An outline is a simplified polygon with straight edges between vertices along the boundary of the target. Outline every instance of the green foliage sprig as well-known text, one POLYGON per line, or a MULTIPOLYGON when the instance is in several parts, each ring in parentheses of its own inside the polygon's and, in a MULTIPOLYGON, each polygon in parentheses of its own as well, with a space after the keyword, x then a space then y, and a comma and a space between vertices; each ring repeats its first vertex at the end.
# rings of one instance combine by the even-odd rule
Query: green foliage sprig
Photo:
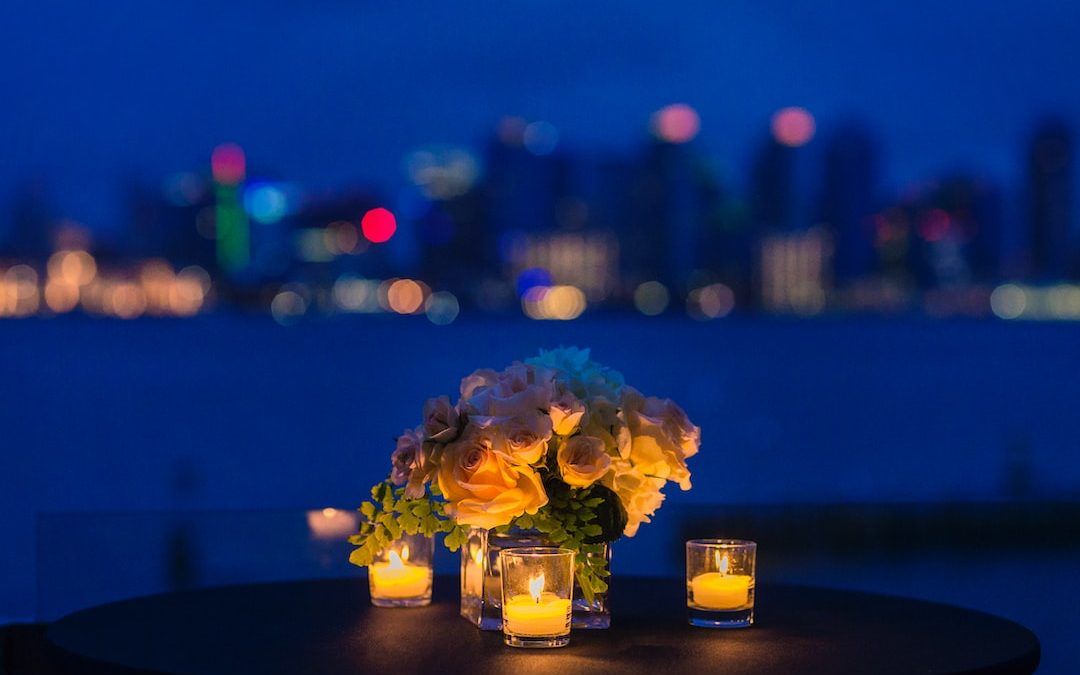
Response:
POLYGON ((553 476, 544 484, 550 501, 535 514, 518 516, 508 525, 495 529, 504 532, 514 529, 534 530, 555 545, 575 551, 575 576, 586 602, 592 603, 596 595, 607 591, 610 572, 604 552, 604 543, 618 538, 627 522, 615 494, 598 483, 586 488, 570 487, 557 477, 553 476))
POLYGON ((352 535, 348 541, 358 547, 352 551, 349 558, 351 563, 360 566, 370 565, 379 553, 404 534, 431 536, 441 532, 446 535, 444 544, 453 551, 459 548, 467 536, 467 528, 455 524, 445 513, 445 505, 437 486, 432 485, 427 496, 411 500, 404 496, 404 488, 397 488, 388 480, 373 486, 371 493, 371 499, 363 502, 358 509, 362 517, 358 534, 352 535))

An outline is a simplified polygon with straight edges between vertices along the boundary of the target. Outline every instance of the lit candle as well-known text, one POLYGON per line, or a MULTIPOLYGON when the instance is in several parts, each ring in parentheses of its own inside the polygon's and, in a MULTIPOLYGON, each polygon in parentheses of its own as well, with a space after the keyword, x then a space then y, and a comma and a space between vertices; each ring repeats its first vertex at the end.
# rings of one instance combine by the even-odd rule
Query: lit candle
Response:
POLYGON ((514 596, 504 603, 504 631, 513 635, 533 637, 564 636, 568 632, 571 616, 571 603, 569 599, 558 597, 555 593, 543 592, 544 582, 544 574, 529 581, 529 595, 522 594, 514 596))
POLYGON ((431 581, 431 571, 429 566, 411 564, 407 563, 409 552, 408 546, 403 546, 400 556, 397 551, 390 551, 388 555, 388 562, 375 563, 370 566, 373 594, 385 598, 409 598, 418 597, 426 594, 431 581))
POLYGON ((307 512, 307 522, 312 538, 317 540, 334 541, 346 539, 357 530, 357 517, 353 513, 332 508, 326 508, 307 512))
POLYGON ((721 559, 719 550, 715 551, 717 572, 708 572, 695 576, 691 582, 692 602, 699 607, 715 610, 734 610, 743 608, 749 604, 749 593, 752 579, 750 575, 726 574, 730 563, 726 552, 721 559))

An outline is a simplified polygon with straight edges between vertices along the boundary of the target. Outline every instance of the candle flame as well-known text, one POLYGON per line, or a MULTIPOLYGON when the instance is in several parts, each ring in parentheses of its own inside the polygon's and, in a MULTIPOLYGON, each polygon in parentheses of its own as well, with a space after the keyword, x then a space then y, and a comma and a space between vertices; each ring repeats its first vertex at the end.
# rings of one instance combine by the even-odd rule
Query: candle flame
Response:
POLYGON ((529 585, 529 590, 530 594, 536 603, 540 602, 542 592, 544 587, 545 577, 542 572, 540 575, 530 580, 529 585))
POLYGON ((717 550, 713 553, 715 554, 716 566, 721 575, 726 575, 729 567, 729 562, 728 555, 725 551, 722 558, 719 550, 717 550))
POLYGON ((483 563, 483 548, 478 546, 474 551, 473 558, 474 562, 480 567, 483 563))
POLYGON ((402 560, 407 561, 409 558, 409 549, 408 545, 404 545, 401 550, 401 556, 402 560))
POLYGON ((388 556, 389 560, 388 569, 393 570, 401 570, 405 568, 401 557, 396 551, 390 551, 388 556))

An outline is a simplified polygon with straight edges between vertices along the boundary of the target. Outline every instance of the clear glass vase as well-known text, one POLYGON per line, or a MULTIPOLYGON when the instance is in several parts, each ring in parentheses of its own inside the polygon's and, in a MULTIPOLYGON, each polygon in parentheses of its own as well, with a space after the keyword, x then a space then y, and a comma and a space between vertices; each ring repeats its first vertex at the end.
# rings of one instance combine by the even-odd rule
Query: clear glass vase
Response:
MULTIPOLYGON (((472 528, 461 550, 461 598, 460 615, 481 629, 497 631, 502 629, 502 594, 498 558, 499 551, 509 548, 545 546, 554 546, 541 533, 526 531, 518 531, 500 534, 492 530, 472 528)), ((572 626, 576 629, 603 629, 610 627, 610 606, 607 592, 596 595, 591 603, 585 601, 576 580, 574 584, 572 626)), ((606 564, 610 567, 611 544, 604 544, 601 553, 586 555, 603 557, 606 564)))

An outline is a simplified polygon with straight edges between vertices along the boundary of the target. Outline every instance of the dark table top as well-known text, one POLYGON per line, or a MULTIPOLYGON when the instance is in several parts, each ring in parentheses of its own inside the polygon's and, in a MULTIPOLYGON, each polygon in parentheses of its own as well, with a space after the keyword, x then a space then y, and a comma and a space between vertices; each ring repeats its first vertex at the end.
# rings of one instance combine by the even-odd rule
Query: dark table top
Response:
POLYGON ((1039 642, 1033 633, 1016 623, 987 614, 939 604, 871 594, 785 585, 758 584, 755 627, 728 631, 687 626, 683 580, 616 576, 612 588, 613 618, 610 630, 573 631, 569 647, 547 650, 521 650, 503 646, 501 633, 480 631, 458 616, 457 577, 437 577, 433 606, 414 609, 378 609, 370 606, 365 577, 227 587, 154 596, 114 603, 77 612, 50 625, 47 636, 57 658, 75 673, 288 673, 292 675, 311 673, 431 673, 584 675, 590 673, 803 673, 1032 673, 1039 662, 1039 642))

